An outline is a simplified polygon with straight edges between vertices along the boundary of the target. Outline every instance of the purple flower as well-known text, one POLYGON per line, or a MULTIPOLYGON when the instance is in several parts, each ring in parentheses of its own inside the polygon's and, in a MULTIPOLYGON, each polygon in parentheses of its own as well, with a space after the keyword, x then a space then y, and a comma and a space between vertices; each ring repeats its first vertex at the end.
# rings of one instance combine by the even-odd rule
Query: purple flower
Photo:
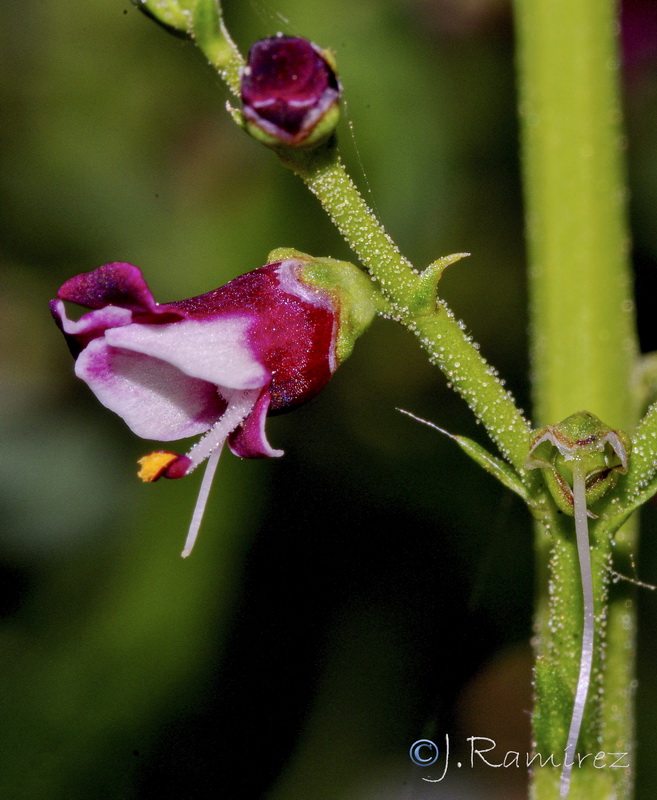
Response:
POLYGON ((225 441, 236 455, 249 458, 281 456, 283 451, 272 449, 265 434, 266 414, 290 409, 312 398, 321 390, 350 349, 344 337, 345 331, 358 335, 375 311, 358 309, 356 320, 345 302, 351 289, 331 291, 322 285, 322 270, 344 268, 359 285, 368 280, 354 266, 328 260, 313 261, 301 254, 265 265, 199 297, 165 304, 156 303, 139 269, 127 263, 112 263, 66 281, 50 308, 75 358, 75 371, 103 404, 118 414, 139 437, 167 441, 204 434, 185 456, 161 450, 141 458, 140 477, 145 481, 186 476, 205 460, 209 461, 183 554, 188 555, 194 543, 222 446, 225 441), (92 309, 75 321, 67 316, 64 300, 92 309), (313 277, 320 268, 319 282, 313 277))
POLYGON ((243 71, 241 89, 244 116, 250 133, 270 145, 305 146, 314 145, 325 139, 334 129, 338 120, 341 88, 333 68, 326 56, 316 45, 304 39, 280 35, 258 41, 251 47, 247 64, 243 71))

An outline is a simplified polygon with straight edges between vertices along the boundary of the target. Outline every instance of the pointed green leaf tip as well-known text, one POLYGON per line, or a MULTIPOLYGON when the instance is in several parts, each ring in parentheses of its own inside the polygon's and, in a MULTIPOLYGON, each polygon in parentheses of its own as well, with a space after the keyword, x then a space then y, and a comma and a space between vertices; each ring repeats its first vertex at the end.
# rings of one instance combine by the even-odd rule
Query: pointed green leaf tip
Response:
POLYGON ((526 503, 531 505, 531 500, 526 488, 519 477, 511 467, 500 459, 494 456, 476 442, 466 437, 452 434, 432 423, 402 409, 397 409, 402 413, 418 421, 431 427, 455 441, 464 452, 480 466, 492 475, 506 487, 521 497, 526 503))
POLYGON ((525 465, 527 469, 541 469, 548 487, 559 509, 570 516, 574 515, 573 485, 575 464, 580 465, 586 477, 586 496, 587 506, 598 500, 614 487, 620 474, 625 474, 628 470, 631 445, 629 437, 622 431, 612 429, 590 412, 579 411, 557 424, 544 426, 534 431, 530 444, 530 449, 525 465))
POLYGON ((430 314, 435 312, 438 298, 438 285, 443 273, 447 267, 459 260, 470 255, 469 253, 457 253, 442 257, 433 262, 421 273, 417 282, 412 302, 412 310, 417 314, 430 314))
POLYGON ((379 294, 373 282, 365 273, 349 262, 340 261, 329 258, 315 258, 291 248, 278 248, 270 253, 268 257, 269 263, 286 259, 297 259, 307 262, 302 274, 302 281, 327 293, 338 310, 338 329, 336 343, 336 356, 339 363, 343 362, 352 352, 356 339, 362 334, 372 321, 377 311, 379 294))

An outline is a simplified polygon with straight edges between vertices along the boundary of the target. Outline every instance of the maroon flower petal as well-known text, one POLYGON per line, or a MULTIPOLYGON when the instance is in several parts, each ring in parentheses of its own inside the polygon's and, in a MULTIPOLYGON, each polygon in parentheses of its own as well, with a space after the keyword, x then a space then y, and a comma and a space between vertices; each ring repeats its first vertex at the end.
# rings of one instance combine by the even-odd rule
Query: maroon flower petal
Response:
POLYGON ((131 264, 120 262, 114 262, 100 267, 92 272, 77 275, 63 284, 57 294, 60 299, 70 301, 92 309, 98 309, 108 305, 116 305, 135 311, 148 311, 158 314, 158 307, 139 269, 131 264))
POLYGON ((74 358, 93 339, 103 335, 106 330, 127 325, 134 321, 164 323, 183 319, 186 313, 168 304, 156 303, 139 269, 131 264, 120 262, 114 262, 102 266, 93 271, 75 276, 64 283, 56 294, 58 299, 50 302, 51 313, 64 335, 74 358), (72 302, 91 309, 90 313, 83 315, 77 322, 68 318, 62 301, 72 302))
POLYGON ((266 368, 273 378, 270 385, 271 410, 276 411, 294 407, 314 397, 326 384, 335 369, 334 351, 335 345, 335 310, 327 298, 317 294, 304 297, 294 290, 300 286, 298 272, 303 268, 303 262, 291 259, 266 265, 236 278, 224 286, 207 294, 170 304, 170 308, 182 311, 187 319, 204 319, 217 315, 250 315, 255 320, 250 329, 248 337, 253 354, 266 368))
POLYGON ((228 444, 232 452, 236 455, 243 458, 257 458, 276 457, 282 455, 284 451, 273 449, 266 438, 265 424, 270 405, 270 397, 269 390, 265 389, 259 396, 253 409, 249 415, 228 437, 228 444))

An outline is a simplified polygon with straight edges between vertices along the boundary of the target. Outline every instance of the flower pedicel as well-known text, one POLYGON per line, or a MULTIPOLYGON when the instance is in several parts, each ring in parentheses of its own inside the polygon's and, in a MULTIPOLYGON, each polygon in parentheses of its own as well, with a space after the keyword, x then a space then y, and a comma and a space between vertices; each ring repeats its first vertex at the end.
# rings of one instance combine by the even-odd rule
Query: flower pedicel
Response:
POLYGON ((201 434, 202 438, 185 454, 157 450, 141 459, 139 477, 148 482, 164 477, 179 478, 189 474, 204 461, 208 462, 182 555, 189 555, 196 539, 219 456, 225 441, 236 456, 248 458, 275 457, 283 454, 270 446, 265 433, 266 415, 297 407, 317 394, 351 350, 356 337, 362 333, 375 314, 371 281, 352 264, 326 259, 315 259, 293 250, 277 250, 269 263, 201 296, 165 304, 156 303, 137 266, 114 262, 66 281, 51 304, 51 310, 75 358, 75 371, 103 404, 118 414, 138 436, 165 442, 201 434), (67 316, 64 300, 92 309, 75 321, 67 316))

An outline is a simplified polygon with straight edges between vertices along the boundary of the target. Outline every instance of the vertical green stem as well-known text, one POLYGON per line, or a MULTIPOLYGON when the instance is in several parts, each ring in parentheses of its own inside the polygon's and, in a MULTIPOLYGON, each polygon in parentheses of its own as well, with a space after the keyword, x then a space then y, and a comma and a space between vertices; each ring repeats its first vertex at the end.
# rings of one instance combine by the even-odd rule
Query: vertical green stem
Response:
MULTIPOLYGON (((636 421, 636 407, 629 387, 637 349, 630 287, 616 43, 616 4, 610 0, 515 0, 521 121, 530 270, 533 373, 536 417, 540 424, 555 423, 582 408, 592 412, 610 426, 632 430, 636 421)), ((572 524, 556 521, 547 537, 542 529, 538 534, 537 691, 534 722, 537 750, 546 753, 565 746, 579 664, 571 652, 577 651, 582 629, 582 599, 577 579, 577 556, 572 524)), ((595 698, 588 701, 579 751, 585 753, 588 741, 607 753, 632 749, 631 681, 634 649, 634 601, 627 595, 609 598, 607 572, 613 550, 607 536, 592 540, 596 621, 594 680, 595 698), (606 658, 599 658, 603 632, 606 658)), ((594 767, 592 755, 582 768, 574 767, 570 798, 628 798, 632 781, 626 770, 594 767)), ((557 798, 558 782, 553 770, 539 768, 534 772, 533 797, 557 798)), ((626 557, 634 537, 626 528, 617 538, 614 556, 626 557)))
POLYGON ((625 192, 615 30, 615 3, 611 0, 516 0, 521 122, 530 263, 533 336, 532 345, 537 424, 554 423, 583 408, 599 416, 607 425, 624 428, 635 422, 628 389, 632 364, 636 353, 628 263, 628 237, 625 214, 625 192))

